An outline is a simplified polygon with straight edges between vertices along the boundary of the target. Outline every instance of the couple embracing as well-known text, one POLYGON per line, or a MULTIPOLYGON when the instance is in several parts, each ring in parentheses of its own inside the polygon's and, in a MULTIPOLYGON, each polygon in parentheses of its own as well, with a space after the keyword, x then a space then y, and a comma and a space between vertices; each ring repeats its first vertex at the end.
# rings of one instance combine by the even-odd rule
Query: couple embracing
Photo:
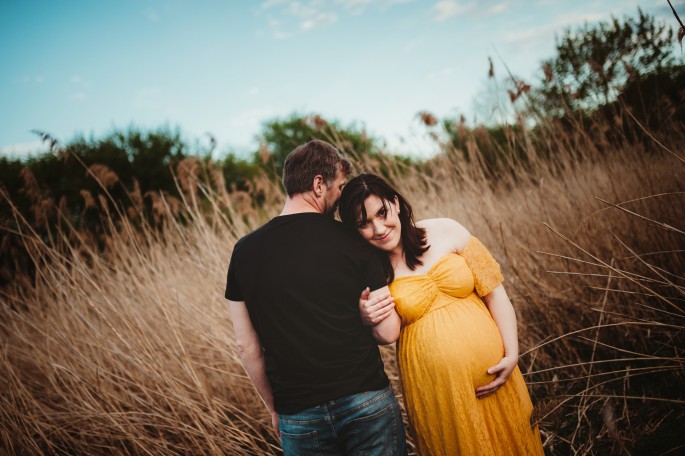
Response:
POLYGON ((405 433, 400 409, 383 367, 378 345, 397 342, 397 357, 407 415, 418 455, 543 454, 538 429, 530 427, 531 402, 518 365, 518 343, 515 312, 503 287, 499 266, 484 246, 459 223, 450 219, 414 221, 410 204, 382 178, 364 173, 346 182, 352 166, 332 145, 315 139, 294 149, 285 160, 283 178, 287 199, 280 215, 235 243, 228 271, 226 293, 243 366, 268 409, 285 455, 402 455, 406 453, 405 433), (338 205, 341 223, 332 219, 338 205))

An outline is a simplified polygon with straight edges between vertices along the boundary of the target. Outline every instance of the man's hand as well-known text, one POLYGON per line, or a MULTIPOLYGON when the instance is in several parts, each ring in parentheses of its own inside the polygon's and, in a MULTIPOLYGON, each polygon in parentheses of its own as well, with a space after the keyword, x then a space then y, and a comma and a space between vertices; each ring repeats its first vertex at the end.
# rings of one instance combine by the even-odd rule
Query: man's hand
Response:
POLYGON ((359 302, 359 308, 362 321, 364 325, 370 326, 374 326, 390 316, 394 308, 394 299, 388 291, 370 299, 369 300, 370 290, 368 287, 362 291, 359 302))
POLYGON ((486 385, 476 389, 476 397, 482 399, 495 393, 500 387, 506 383, 517 364, 518 360, 518 357, 508 356, 504 356, 497 365, 490 367, 486 372, 491 375, 495 374, 496 376, 493 381, 486 385))

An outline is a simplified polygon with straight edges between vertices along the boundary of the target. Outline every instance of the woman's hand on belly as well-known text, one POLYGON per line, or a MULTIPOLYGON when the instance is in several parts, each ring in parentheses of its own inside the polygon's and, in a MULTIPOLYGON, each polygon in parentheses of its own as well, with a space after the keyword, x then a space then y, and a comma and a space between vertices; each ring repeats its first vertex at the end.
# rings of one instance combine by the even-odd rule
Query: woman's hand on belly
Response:
POLYGON ((495 393, 500 387, 506 383, 518 362, 518 357, 510 356, 505 356, 500 360, 498 364, 487 369, 487 373, 491 375, 495 375, 495 379, 486 385, 476 388, 476 396, 478 399, 482 399, 495 393))

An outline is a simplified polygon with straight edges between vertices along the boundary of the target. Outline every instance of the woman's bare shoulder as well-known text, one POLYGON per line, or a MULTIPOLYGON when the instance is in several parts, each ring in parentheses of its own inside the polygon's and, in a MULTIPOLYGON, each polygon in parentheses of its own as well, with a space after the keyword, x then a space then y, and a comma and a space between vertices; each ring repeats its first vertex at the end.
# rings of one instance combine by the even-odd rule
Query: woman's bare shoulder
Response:
POLYGON ((471 234, 465 227, 455 220, 448 218, 435 218, 420 221, 416 223, 417 226, 426 229, 427 240, 429 244, 433 245, 438 244, 444 245, 454 252, 462 252, 471 236, 471 234))

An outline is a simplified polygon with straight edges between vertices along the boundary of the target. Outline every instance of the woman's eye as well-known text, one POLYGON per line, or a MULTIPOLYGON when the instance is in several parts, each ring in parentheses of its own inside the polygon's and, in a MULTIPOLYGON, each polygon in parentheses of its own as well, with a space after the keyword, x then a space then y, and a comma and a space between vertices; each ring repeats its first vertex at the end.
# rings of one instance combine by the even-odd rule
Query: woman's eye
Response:
POLYGON ((361 229, 365 227, 367 223, 366 221, 361 221, 357 223, 357 228, 361 229))

